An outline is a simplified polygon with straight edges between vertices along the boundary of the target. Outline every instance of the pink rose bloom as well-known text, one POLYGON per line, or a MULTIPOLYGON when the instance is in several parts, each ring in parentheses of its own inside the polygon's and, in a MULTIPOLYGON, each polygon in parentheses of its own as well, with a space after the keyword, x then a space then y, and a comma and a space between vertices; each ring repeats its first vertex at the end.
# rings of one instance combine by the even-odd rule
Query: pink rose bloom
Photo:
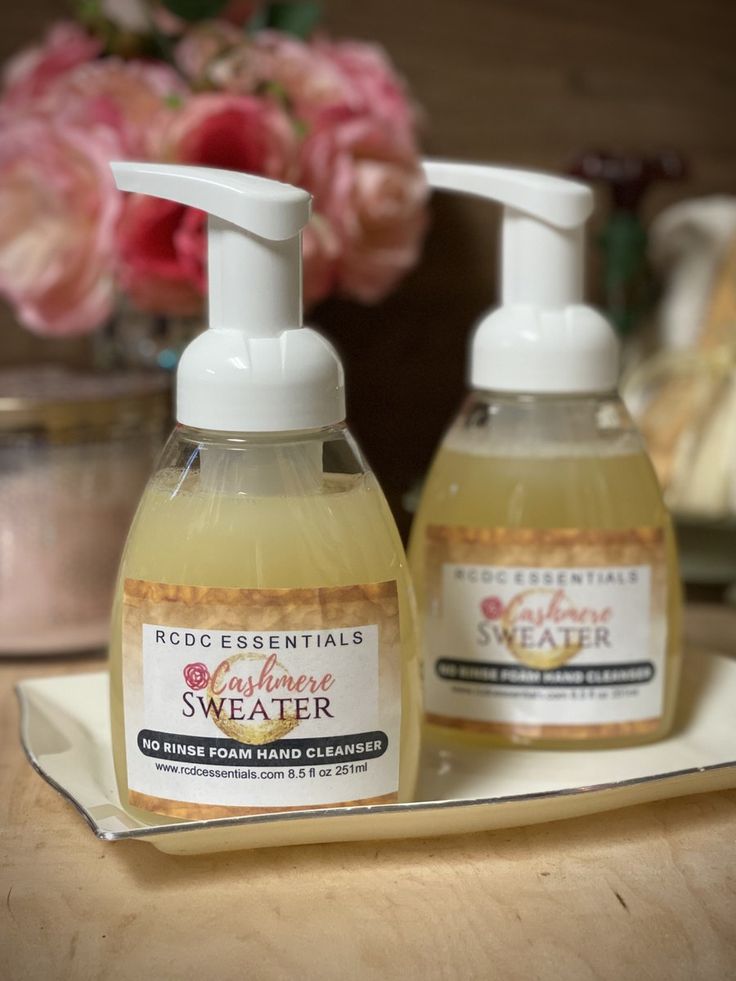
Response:
POLYGON ((285 98, 294 116, 310 124, 316 121, 323 110, 346 105, 353 108, 354 99, 351 86, 337 65, 314 46, 289 35, 274 31, 261 31, 210 62, 208 76, 211 82, 224 90, 239 93, 251 93, 270 90, 275 98, 285 98))
POLYGON ((274 83, 288 99, 295 116, 310 123, 316 121, 320 112, 326 108, 352 104, 353 93, 346 79, 332 59, 326 56, 314 45, 275 31, 258 32, 251 45, 259 60, 260 84, 274 83))
MULTIPOLYGON (((205 218, 202 213, 177 204, 143 196, 129 197, 119 233, 122 285, 141 308, 159 312, 194 313, 200 309, 204 290, 205 218)), ((221 94, 194 95, 173 118, 162 137, 164 160, 248 172, 287 181, 294 167, 295 139, 288 119, 277 106, 250 97, 221 94)))
POLYGON ((304 230, 302 238, 303 272, 303 302, 306 309, 333 293, 337 281, 338 267, 341 251, 339 238, 329 221, 324 216, 313 213, 309 223, 304 230))
POLYGON ((114 298, 114 240, 121 199, 114 185, 108 162, 115 147, 85 130, 69 126, 59 127, 51 121, 30 116, 6 120, 0 127, 0 291, 15 308, 19 320, 38 334, 57 335, 81 334, 96 329, 111 314, 114 298))
POLYGON ((397 134, 413 143, 413 135, 416 124, 416 112, 403 82, 395 72, 384 50, 378 45, 352 41, 335 42, 319 39, 314 46, 317 53, 335 66, 345 80, 350 90, 349 108, 358 113, 366 113, 379 118, 389 125, 397 134))
POLYGON ((314 211, 327 220, 339 238, 342 252, 336 269, 336 281, 342 292, 365 302, 377 302, 385 296, 417 261, 426 225, 427 185, 418 160, 406 146, 393 140, 391 133, 377 121, 359 117, 336 121, 330 120, 305 140, 301 154, 302 168, 299 183, 314 194, 314 211))
POLYGON ((211 20, 201 22, 190 27, 175 47, 174 54, 174 61, 184 76, 194 84, 203 85, 211 81, 208 71, 211 64, 236 46, 245 44, 243 31, 224 20, 211 20))
POLYGON ((120 275, 121 285, 139 308, 163 314, 187 315, 200 313, 205 288, 204 263, 206 222, 203 213, 165 200, 136 194, 128 198, 118 232, 120 275))
POLYGON ((256 98, 218 93, 207 93, 193 96, 179 113, 175 114, 163 138, 164 153, 167 159, 188 163, 253 173, 281 180, 288 180, 296 158, 296 140, 291 123, 285 113, 277 106, 256 98))
POLYGON ((79 66, 53 84, 38 104, 38 109, 56 119, 60 124, 80 126, 89 129, 106 129, 114 135, 119 145, 119 155, 132 158, 157 156, 157 140, 174 110, 189 94, 186 86, 175 71, 164 64, 109 58, 79 66))
POLYGON ((50 28, 43 45, 24 50, 9 61, 3 75, 5 90, 3 100, 8 107, 17 108, 24 106, 45 92, 55 80, 77 66, 93 59, 100 53, 102 46, 100 41, 90 36, 80 27, 72 22, 61 22, 50 28))
POLYGON ((285 96, 293 115, 311 125, 319 125, 323 114, 345 113, 373 116, 380 119, 394 131, 395 138, 414 146, 415 115, 403 84, 393 70, 381 47, 358 42, 332 42, 323 40, 307 43, 277 31, 263 31, 217 55, 213 54, 208 66, 208 78, 214 84, 228 91, 250 93, 271 86, 276 94, 285 96))

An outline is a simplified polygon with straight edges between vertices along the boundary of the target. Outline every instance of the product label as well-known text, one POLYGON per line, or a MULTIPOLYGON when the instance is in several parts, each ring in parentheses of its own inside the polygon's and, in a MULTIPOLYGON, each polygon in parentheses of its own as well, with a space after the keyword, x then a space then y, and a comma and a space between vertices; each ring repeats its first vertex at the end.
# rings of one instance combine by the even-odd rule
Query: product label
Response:
POLYGON ((480 529, 430 526, 427 530, 428 648, 431 656, 425 670, 426 711, 432 723, 475 731, 542 738, 590 738, 649 732, 657 727, 663 708, 666 644, 666 571, 663 529, 641 528, 622 531, 554 529, 480 529))
POLYGON ((396 582, 307 589, 241 589, 180 586, 127 579, 124 586, 123 669, 127 765, 130 804, 158 813, 193 819, 277 810, 396 801, 398 786, 401 700, 399 609, 396 582))

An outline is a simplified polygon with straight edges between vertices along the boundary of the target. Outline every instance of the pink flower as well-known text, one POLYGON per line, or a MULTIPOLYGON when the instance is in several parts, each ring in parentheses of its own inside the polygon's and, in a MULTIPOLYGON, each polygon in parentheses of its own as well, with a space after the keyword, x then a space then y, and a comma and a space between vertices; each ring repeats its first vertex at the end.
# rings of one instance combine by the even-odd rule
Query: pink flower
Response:
MULTIPOLYGON (((176 204, 145 197, 132 197, 127 203, 119 234, 122 285, 141 308, 166 313, 194 313, 200 309, 204 290, 205 220, 202 213, 176 204)), ((163 158, 172 161, 248 172, 279 179, 288 179, 295 155, 295 140, 287 118, 277 106, 251 97, 216 94, 194 95, 171 120, 162 137, 163 158)))
POLYGON ((37 103, 37 109, 65 125, 71 124, 89 129, 105 129, 114 134, 119 145, 119 155, 134 158, 139 157, 148 158, 157 156, 157 142, 176 106, 181 104, 188 95, 188 89, 176 72, 164 64, 108 58, 93 63, 81 65, 57 80, 37 103))
POLYGON ((165 200, 136 194, 128 198, 118 232, 120 284, 139 308, 164 314, 187 315, 198 313, 201 309, 205 285, 203 267, 205 244, 205 219, 202 213, 165 200))
POLYGON ((193 83, 203 85, 210 81, 208 70, 213 61, 237 46, 245 43, 243 31, 224 20, 202 21, 192 26, 183 36, 174 49, 174 59, 177 66, 184 76, 193 83))
POLYGON ((391 127, 395 136, 413 145, 416 122, 416 112, 403 82, 396 74, 383 49, 377 45, 353 41, 333 42, 319 39, 315 44, 315 51, 334 65, 346 82, 350 92, 349 107, 356 113, 365 113, 378 118, 391 127))
POLYGON ((251 46, 258 70, 259 84, 272 86, 286 98, 294 115, 305 122, 313 124, 324 109, 337 106, 352 105, 353 94, 347 80, 333 60, 313 45, 275 31, 263 31, 255 36, 251 46))
POLYGON ((350 83, 333 59, 313 45, 277 31, 263 31, 223 52, 208 64, 208 80, 219 88, 236 93, 270 92, 273 97, 286 102, 291 113, 297 118, 309 124, 314 123, 325 109, 340 107, 359 108, 350 83))
POLYGON ((183 672, 183 676, 186 684, 192 690, 201 690, 207 687, 210 681, 210 674, 209 670, 205 664, 201 662, 192 662, 184 667, 183 672))
POLYGON ((348 113, 375 117, 391 128, 395 139, 414 147, 415 114, 403 84, 392 68, 381 47, 358 42, 303 41, 275 31, 262 31, 250 40, 222 46, 218 53, 212 48, 208 54, 207 77, 209 82, 229 91, 247 93, 265 90, 285 99, 292 113, 310 126, 318 125, 324 114, 348 113))
POLYGON ((116 147, 100 136, 72 126, 60 127, 50 120, 29 115, 5 120, 0 127, 0 291, 13 304, 20 320, 34 332, 52 335, 80 334, 97 328, 111 313, 114 296, 114 236, 121 201, 107 163, 116 147))
POLYGON ((8 107, 19 108, 26 105, 45 92, 54 81, 78 65, 88 62, 100 53, 102 46, 100 41, 90 36, 79 26, 71 22, 61 22, 50 28, 43 45, 24 50, 9 61, 4 73, 5 90, 3 100, 8 107))
POLYGON ((481 609, 486 619, 491 620, 499 619, 503 616, 505 609, 503 602, 500 597, 486 597, 481 603, 481 609))
POLYGON ((256 98, 218 93, 207 93, 193 96, 179 113, 174 116, 164 136, 163 145, 165 157, 180 162, 230 169, 262 175, 281 180, 288 179, 296 154, 296 140, 288 118, 279 107, 256 98))
MULTIPOLYGON (((192 26, 171 18, 177 65, 196 87, 225 89, 194 94, 176 71, 161 63, 97 57, 102 45, 71 22, 55 26, 40 47, 21 53, 6 70, 6 90, 0 98, 0 291, 15 304, 19 318, 39 333, 73 333, 93 329, 111 313, 116 282, 142 308, 166 314, 199 313, 205 286, 205 217, 200 212, 157 199, 117 194, 107 163, 116 157, 196 164, 259 174, 305 186, 315 197, 314 215, 304 234, 305 302, 309 305, 338 290, 368 303, 382 298, 416 260, 425 224, 426 186, 417 159, 414 113, 403 85, 380 48, 356 42, 304 41, 269 30, 250 37, 223 17, 247 16, 252 4, 235 0, 219 20, 192 26)), ((157 0, 102 0, 102 10, 126 30, 137 30, 168 15, 157 0)))
POLYGON ((328 220, 340 240, 341 255, 337 264, 336 280, 341 291, 364 302, 376 302, 385 296, 417 260, 426 224, 427 185, 417 159, 407 146, 396 142, 389 131, 377 121, 359 117, 340 120, 325 119, 322 126, 305 141, 302 149, 300 183, 314 195, 314 210, 328 220))
POLYGON ((333 293, 337 279, 339 259, 341 252, 339 239, 332 226, 324 216, 314 213, 303 233, 302 242, 303 264, 303 307, 308 308, 333 293))

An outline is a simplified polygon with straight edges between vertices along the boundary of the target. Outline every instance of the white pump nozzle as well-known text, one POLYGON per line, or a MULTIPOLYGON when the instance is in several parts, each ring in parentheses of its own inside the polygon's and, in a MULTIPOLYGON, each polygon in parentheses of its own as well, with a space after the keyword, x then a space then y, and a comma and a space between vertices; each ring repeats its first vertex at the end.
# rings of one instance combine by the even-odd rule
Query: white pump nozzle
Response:
POLYGON ((593 210, 593 194, 587 185, 550 175, 507 168, 438 160, 425 160, 424 170, 431 187, 483 197, 503 205, 502 238, 501 307, 482 320, 474 336, 471 363, 471 382, 474 387, 519 392, 576 392, 609 390, 615 386, 618 372, 618 346, 610 326, 595 310, 583 305, 584 225, 593 210))
POLYGON ((316 428, 340 422, 345 416, 342 367, 332 347, 317 333, 302 326, 301 231, 309 220, 311 197, 306 191, 268 179, 237 172, 199 167, 116 161, 110 165, 120 190, 144 193, 199 209, 208 214, 209 329, 195 339, 181 356, 177 377, 177 418, 182 423, 203 429, 248 432, 284 431, 316 428))

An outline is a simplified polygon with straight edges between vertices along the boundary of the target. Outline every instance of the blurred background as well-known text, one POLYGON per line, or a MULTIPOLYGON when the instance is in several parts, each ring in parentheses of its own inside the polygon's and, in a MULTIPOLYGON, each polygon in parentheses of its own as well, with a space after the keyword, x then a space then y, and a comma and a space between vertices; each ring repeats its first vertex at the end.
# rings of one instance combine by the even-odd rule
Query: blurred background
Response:
MULTIPOLYGON (((421 139, 427 153, 565 172, 580 152, 592 147, 644 155, 674 148, 689 162, 688 180, 656 183, 644 201, 644 217, 652 217, 673 201, 719 192, 736 193, 736 61, 732 44, 736 33, 736 6, 727 0, 627 0, 615 5, 589 0, 529 0, 523 4, 493 0, 426 0, 421 4, 379 1, 326 0, 321 24, 335 37, 356 37, 383 45, 422 110, 421 139)), ((397 510, 401 494, 423 471, 463 391, 467 337, 475 321, 495 298, 497 212, 474 202, 443 198, 432 203, 432 222, 421 263, 384 302, 372 307, 335 299, 315 307, 308 318, 334 338, 345 360, 351 425, 397 510)), ((3 9, 0 50, 3 60, 38 38, 50 21, 69 15, 71 6, 63 0, 26 0, 3 9)), ((11 313, 3 311, 2 360, 85 358, 86 341, 41 341, 15 325, 11 313)), ((592 270, 589 290, 600 303, 600 287, 592 270)), ((591 237, 601 225, 602 213, 592 226, 591 237)), ((607 196, 600 190, 601 214, 607 196)), ((590 247, 591 266, 597 254, 590 247)))
MULTIPOLYGON (((736 106, 736 5, 727 0, 623 0, 615 5, 591 0, 465 0, 401 3, 394 0, 324 0, 319 29, 338 39, 354 38, 382 46, 416 107, 416 152, 594 177, 598 204, 589 235, 589 296, 616 320, 627 345, 627 362, 633 372, 661 349, 694 350, 705 331, 718 355, 704 357, 705 394, 698 403, 699 425, 708 414, 703 406, 717 389, 721 412, 724 377, 730 386, 736 271, 726 262, 736 226, 731 218, 736 198, 736 106), (694 253, 701 259, 693 302, 685 285, 659 319, 671 271, 694 253), (714 198, 718 206, 673 214, 645 241, 652 222, 678 203, 714 198), (692 329, 680 329, 684 316, 692 329)), ((498 214, 492 207, 447 196, 430 201, 428 230, 420 260, 371 303, 359 302, 349 289, 333 290, 312 305, 307 320, 323 329, 339 348, 346 367, 350 424, 379 477, 404 533, 411 519, 404 507, 407 493, 421 479, 439 439, 462 398, 468 338, 475 320, 495 302, 498 214)), ((21 327, 17 309, 2 307, 0 357, 6 367, 56 361, 85 367, 100 362, 100 339, 91 334, 58 338, 21 327)), ((0 56, 5 61, 41 39, 51 22, 100 7, 94 2, 75 7, 61 0, 26 0, 3 8, 0 56)), ((691 488, 682 489, 683 511, 695 515, 701 538, 703 517, 723 549, 722 527, 729 525, 732 499, 730 428, 721 426, 714 455, 729 458, 715 493, 700 507, 691 488)), ((644 429, 652 382, 670 392, 663 404, 682 404, 682 390, 672 395, 668 365, 656 362, 634 378, 630 402, 641 403, 644 429)), ((705 563, 726 563, 715 578, 720 585, 732 577, 730 538, 726 554, 705 563)), ((687 424, 665 438, 663 473, 672 468, 673 446, 687 424)), ((710 575, 695 572, 691 578, 707 583, 710 575)), ((124 9, 126 0, 108 5, 124 9)))

